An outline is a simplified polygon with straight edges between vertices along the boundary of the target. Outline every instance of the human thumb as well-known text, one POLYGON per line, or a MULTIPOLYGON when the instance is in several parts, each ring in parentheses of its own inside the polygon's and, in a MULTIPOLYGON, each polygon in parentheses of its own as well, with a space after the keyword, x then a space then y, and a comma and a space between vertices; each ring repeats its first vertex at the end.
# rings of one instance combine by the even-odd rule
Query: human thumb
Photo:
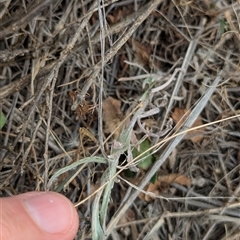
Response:
POLYGON ((0 239, 3 240, 65 240, 72 240, 76 234, 79 224, 78 215, 72 203, 66 198, 58 193, 50 192, 31 192, 12 197, 0 198, 0 239))

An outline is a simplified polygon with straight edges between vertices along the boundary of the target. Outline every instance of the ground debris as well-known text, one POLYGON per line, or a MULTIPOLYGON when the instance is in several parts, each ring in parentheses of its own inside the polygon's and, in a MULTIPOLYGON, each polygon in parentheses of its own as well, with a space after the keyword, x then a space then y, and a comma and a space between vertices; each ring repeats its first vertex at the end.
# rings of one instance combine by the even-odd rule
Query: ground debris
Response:
POLYGON ((105 133, 110 134, 108 133, 113 133, 114 139, 117 139, 119 136, 121 132, 122 128, 121 123, 124 118, 124 116, 120 108, 121 106, 121 102, 118 100, 111 97, 107 97, 103 102, 103 119, 105 123, 105 133))

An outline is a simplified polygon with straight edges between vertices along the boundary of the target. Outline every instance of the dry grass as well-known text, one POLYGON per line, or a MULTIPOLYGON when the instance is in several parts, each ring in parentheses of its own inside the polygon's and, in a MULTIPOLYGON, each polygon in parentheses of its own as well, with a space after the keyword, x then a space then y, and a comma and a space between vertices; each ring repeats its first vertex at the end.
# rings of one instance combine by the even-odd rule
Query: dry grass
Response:
POLYGON ((68 197, 75 205, 79 213, 80 223, 77 239, 240 239, 240 145, 239 102, 240 98, 239 69, 240 43, 240 4, 229 0, 213 1, 165 1, 161 0, 143 1, 60 1, 31 1, 5 0, 0 2, 0 109, 8 119, 0 132, 0 196, 9 196, 29 191, 58 191, 68 197), (149 170, 139 172, 131 182, 123 173, 125 169, 137 170, 136 162, 142 157, 132 158, 131 148, 147 138, 152 146, 148 150, 156 159, 149 170), (187 176, 191 181, 191 185, 185 186, 174 182, 155 192, 146 192, 145 187, 156 173, 160 175, 177 174, 187 176), (116 132, 109 135, 104 121, 103 108, 104 101, 109 95, 121 102, 121 110, 117 109, 120 121, 116 124, 116 132), (184 137, 199 115, 205 126, 203 139, 195 142, 184 137), (189 110, 185 122, 178 131, 172 130, 171 115, 176 107, 189 110), (150 196, 148 201, 138 198, 139 190, 150 196), (121 136, 115 140, 117 134, 121 129, 121 136))

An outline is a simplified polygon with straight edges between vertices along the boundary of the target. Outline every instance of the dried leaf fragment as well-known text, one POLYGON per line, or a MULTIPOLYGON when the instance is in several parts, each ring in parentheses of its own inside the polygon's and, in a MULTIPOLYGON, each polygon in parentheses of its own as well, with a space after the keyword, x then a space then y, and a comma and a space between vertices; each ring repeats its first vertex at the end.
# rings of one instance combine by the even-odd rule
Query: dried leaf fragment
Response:
POLYGON ((120 124, 124 118, 124 116, 120 108, 121 106, 121 102, 118 100, 111 97, 107 97, 103 102, 103 119, 105 123, 105 133, 109 134, 110 133, 114 133, 114 139, 117 139, 121 133, 122 127, 120 124))
MULTIPOLYGON (((84 120, 86 119, 86 115, 91 114, 89 113, 93 113, 95 107, 92 105, 88 104, 88 103, 85 99, 82 104, 83 105, 78 105, 75 111, 76 116, 76 120, 80 119, 84 119, 84 120)), ((77 92, 75 91, 71 91, 70 90, 69 95, 73 103, 76 101, 77 96, 77 92)))
POLYGON ((123 11, 120 9, 115 9, 113 13, 114 14, 108 14, 106 18, 107 18, 108 21, 112 24, 114 24, 118 22, 123 16, 123 11))
MULTIPOLYGON (((145 189, 146 192, 148 192, 158 195, 163 191, 167 184, 168 185, 169 185, 173 183, 177 183, 181 185, 189 186, 191 183, 191 179, 184 175, 177 174, 173 173, 174 174, 171 174, 163 176, 159 176, 157 180, 153 185, 153 183, 149 183, 145 189)), ((142 193, 140 193, 138 197, 143 200, 148 201, 150 201, 153 197, 150 195, 142 193)))
MULTIPOLYGON (((146 188, 145 191, 151 193, 152 193, 157 196, 161 193, 160 192, 158 186, 158 185, 151 183, 149 183, 146 188)), ((138 196, 141 200, 149 202, 150 201, 154 198, 152 195, 143 193, 142 191, 138 196)))
POLYGON ((186 175, 173 174, 175 173, 164 176, 159 176, 158 179, 158 186, 161 186, 162 183, 170 184, 173 183, 177 183, 181 185, 190 185, 191 183, 191 179, 185 176, 186 175))
POLYGON ((138 41, 134 39, 135 40, 132 40, 133 47, 136 53, 136 57, 137 61, 138 62, 144 66, 149 66, 150 60, 150 53, 149 48, 148 48, 144 45, 138 41))
POLYGON ((126 226, 121 228, 121 232, 126 236, 124 237, 131 237, 131 239, 137 239, 137 238, 139 235, 138 228, 137 230, 136 224, 133 224, 129 225, 129 222, 137 220, 134 212, 132 209, 128 209, 122 217, 119 222, 118 225, 124 225, 126 226))
MULTIPOLYGON (((182 124, 190 114, 190 111, 186 109, 180 108, 175 108, 171 116, 173 119, 176 125, 176 130, 178 130, 182 124)), ((194 130, 189 131, 185 136, 185 139, 189 139, 193 142, 200 142, 203 138, 204 137, 203 133, 205 129, 203 126, 202 128, 194 130)), ((200 117, 198 117, 194 123, 192 127, 192 128, 197 127, 203 125, 203 123, 200 117)))

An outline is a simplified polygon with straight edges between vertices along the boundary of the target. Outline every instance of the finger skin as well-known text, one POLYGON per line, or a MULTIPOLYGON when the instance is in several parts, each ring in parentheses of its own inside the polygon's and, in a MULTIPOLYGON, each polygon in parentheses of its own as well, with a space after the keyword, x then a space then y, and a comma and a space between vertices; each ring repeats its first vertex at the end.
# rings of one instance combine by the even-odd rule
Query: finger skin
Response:
MULTIPOLYGON (((4 198, 0 198, 0 239, 3 240, 57 240, 70 240, 74 239, 78 229, 79 223, 78 215, 72 203, 66 198, 62 195, 57 193, 51 192, 31 192, 12 197, 4 198), (50 233, 47 232, 39 226, 37 222, 29 215, 29 211, 27 203, 29 199, 33 199, 36 203, 40 195, 41 198, 44 194, 44 198, 48 198, 54 200, 53 205, 55 203, 59 203, 57 206, 52 206, 49 211, 48 215, 52 213, 52 217, 56 223, 63 218, 68 222, 64 230, 60 232, 50 233)), ((48 212, 48 209, 42 209, 44 211, 48 212)), ((43 208, 45 206, 43 201, 43 208)))

